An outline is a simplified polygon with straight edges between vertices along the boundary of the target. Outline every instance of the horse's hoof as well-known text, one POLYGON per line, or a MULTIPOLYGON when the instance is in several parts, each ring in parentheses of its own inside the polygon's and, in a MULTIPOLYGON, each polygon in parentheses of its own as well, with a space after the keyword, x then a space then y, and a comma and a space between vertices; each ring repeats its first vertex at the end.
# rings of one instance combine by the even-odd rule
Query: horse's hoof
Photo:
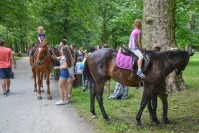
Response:
POLYGON ((93 119, 97 118, 97 115, 93 115, 92 117, 93 119))
POLYGON ((161 123, 159 121, 156 117, 156 119, 151 119, 151 121, 156 123, 157 125, 161 123))
POLYGON ((46 92, 43 90, 41 90, 41 92, 46 92))
POLYGON ((142 127, 142 123, 141 122, 137 122, 137 126, 140 127, 142 127))
POLYGON ((159 125, 161 123, 158 121, 159 120, 155 121, 156 125, 159 125))
POLYGON ((42 99, 42 96, 38 96, 37 99, 40 100, 42 99))
POLYGON ((109 118, 106 119, 107 123, 108 124, 112 123, 111 122, 109 118))
POLYGON ((168 120, 163 120, 163 124, 170 124, 170 121, 168 120))
POLYGON ((47 99, 49 100, 52 100, 52 97, 50 96, 49 95, 47 99))

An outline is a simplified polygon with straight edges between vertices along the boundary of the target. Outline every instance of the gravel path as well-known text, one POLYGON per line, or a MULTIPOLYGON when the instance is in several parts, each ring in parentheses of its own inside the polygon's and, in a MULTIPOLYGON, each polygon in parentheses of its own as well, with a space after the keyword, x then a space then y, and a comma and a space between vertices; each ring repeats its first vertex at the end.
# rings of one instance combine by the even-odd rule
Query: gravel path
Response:
POLYGON ((53 100, 47 100, 46 87, 44 83, 44 88, 45 92, 41 94, 43 98, 42 100, 37 100, 37 93, 33 91, 33 79, 31 78, 32 72, 31 74, 31 69, 29 65, 29 57, 24 57, 17 61, 17 70, 14 70, 15 74, 15 78, 11 82, 10 92, 9 96, 5 97, 2 94, 2 89, 0 89, 0 133, 64 133, 93 133, 93 129, 91 125, 86 124, 82 118, 78 117, 76 111, 72 108, 70 104, 59 106, 54 105, 59 99, 58 93, 56 88, 57 84, 57 81, 51 80, 51 84, 50 87, 53 100))

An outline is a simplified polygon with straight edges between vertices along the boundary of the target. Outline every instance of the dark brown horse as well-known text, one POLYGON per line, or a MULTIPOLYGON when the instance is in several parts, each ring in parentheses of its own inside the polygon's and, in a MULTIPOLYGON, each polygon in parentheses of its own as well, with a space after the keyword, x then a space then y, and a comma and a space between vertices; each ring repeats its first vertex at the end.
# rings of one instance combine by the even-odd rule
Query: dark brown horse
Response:
MULTIPOLYGON (((166 90, 165 79, 172 71, 176 70, 178 75, 182 70, 184 70, 189 60, 189 56, 188 52, 184 51, 171 51, 163 52, 147 51, 148 57, 150 58, 150 62, 148 68, 144 73, 147 76, 143 79, 144 83, 144 89, 139 111, 138 112, 136 118, 138 125, 141 125, 141 116, 144 109, 147 104, 151 120, 158 124, 159 122, 157 118, 156 112, 157 104, 157 96, 159 96, 162 102, 163 106, 163 122, 168 123, 169 121, 167 115, 168 105, 167 96, 166 90)), ((116 56, 118 51, 111 48, 101 49, 91 54, 87 59, 85 64, 84 73, 89 79, 94 84, 90 88, 90 110, 94 116, 96 115, 95 111, 94 102, 95 96, 98 102, 104 119, 106 119, 109 123, 109 119, 104 108, 103 103, 103 94, 104 84, 107 78, 111 78, 120 83, 125 85, 134 87, 138 87, 140 82, 140 78, 135 74, 135 71, 131 77, 131 71, 120 68, 116 66, 116 56)))
POLYGON ((43 79, 44 71, 46 74, 46 80, 47 88, 48 100, 51 100, 52 98, 50 94, 50 79, 49 81, 50 74, 52 63, 51 56, 50 58, 50 53, 48 47, 48 43, 44 42, 40 42, 42 43, 37 44, 36 53, 35 51, 34 57, 34 61, 32 61, 33 59, 30 55, 30 63, 32 67, 32 71, 34 80, 34 91, 37 91, 37 86, 38 83, 38 100, 42 99, 41 92, 41 87, 43 87, 43 79), (37 83, 37 84, 36 83, 36 77, 38 78, 37 83))

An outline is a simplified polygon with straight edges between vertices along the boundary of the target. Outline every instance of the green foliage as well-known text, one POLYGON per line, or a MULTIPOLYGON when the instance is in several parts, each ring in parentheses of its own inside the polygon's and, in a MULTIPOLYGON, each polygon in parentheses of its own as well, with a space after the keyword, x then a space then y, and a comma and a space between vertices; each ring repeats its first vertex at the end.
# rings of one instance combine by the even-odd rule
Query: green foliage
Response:
MULTIPOLYGON (((109 1, 105 0, 85 0, 81 2, 78 0, 67 1, 59 0, 28 0, 30 1, 22 0, 18 1, 8 0, 1 0, 0 3, 1 6, 0 11, 0 22, 1 28, 0 37, 4 39, 9 47, 14 48, 14 44, 23 52, 28 46, 32 46, 37 40, 37 27, 41 25, 44 27, 47 38, 50 45, 56 45, 64 38, 68 40, 68 44, 76 42, 77 48, 81 46, 87 48, 91 45, 95 46, 106 42, 110 47, 117 48, 124 44, 128 44, 129 36, 133 28, 133 20, 142 18, 142 8, 143 2, 138 0, 113 0, 109 1)), ((176 0, 176 42, 182 49, 187 43, 197 47, 199 43, 198 39, 199 35, 199 4, 198 0, 176 0), (191 31, 189 27, 190 21, 190 13, 195 16, 194 28, 191 31)))
MULTIPOLYGON (((58 44, 61 39, 66 38, 69 43, 75 43, 79 46, 87 47, 91 45, 95 45, 102 44, 102 37, 105 33, 106 38, 106 42, 112 47, 118 47, 116 46, 128 42, 129 35, 133 27, 132 26, 133 20, 137 18, 141 18, 142 14, 142 1, 132 1, 126 0, 122 1, 118 0, 108 1, 88 0, 84 0, 84 2, 79 2, 78 0, 68 1, 56 0, 24 1, 26 0, 19 1, 5 0, 1 0, 0 3, 4 7, 0 9, 1 13, 0 20, 1 18, 1 25, 5 26, 8 33, 8 44, 18 43, 21 48, 23 43, 29 46, 33 44, 37 39, 37 28, 39 25, 43 25, 46 32, 47 40, 52 45, 58 44)), ((5 34, 7 33, 2 32, 1 34, 5 34)), ((3 38, 7 38, 4 35, 3 38)))
MULTIPOLYGON (((139 108, 140 103, 143 91, 132 88, 129 89, 129 98, 124 100, 115 100, 107 98, 111 95, 106 95, 106 87, 105 87, 103 99, 104 104, 106 111, 109 116, 111 120, 111 124, 107 124, 103 118, 98 104, 95 99, 95 106, 96 112, 98 116, 95 120, 91 118, 90 107, 89 90, 83 93, 80 88, 73 89, 73 93, 72 100, 74 101, 72 105, 75 107, 78 112, 86 121, 94 126, 94 130, 98 132, 104 133, 123 132, 142 132, 140 133, 147 132, 145 133, 152 132, 199 132, 199 126, 198 124, 199 120, 198 115, 199 117, 198 107, 199 109, 199 98, 198 100, 199 95, 198 91, 199 81, 198 74, 199 76, 199 71, 197 67, 199 66, 199 53, 195 53, 195 55, 191 57, 189 63, 184 72, 183 75, 187 88, 186 90, 180 92, 169 94, 168 98, 169 104, 168 112, 168 116, 171 122, 171 123, 167 125, 163 124, 157 125, 154 123, 150 122, 149 115, 146 107, 144 111, 141 119, 143 123, 143 127, 141 128, 136 126, 136 122, 135 117, 139 108)), ((162 121, 162 105, 160 100, 158 99, 157 117, 162 121)), ((115 85, 115 82, 111 80, 111 91, 112 93, 115 85)))
POLYGON ((176 41, 178 46, 182 48, 184 48, 186 44, 189 44, 193 46, 199 46, 199 39, 198 41, 199 35, 199 2, 196 0, 176 0, 176 41), (191 20, 191 15, 193 16, 193 20, 191 20), (190 25, 191 23, 192 27, 190 29, 190 25))

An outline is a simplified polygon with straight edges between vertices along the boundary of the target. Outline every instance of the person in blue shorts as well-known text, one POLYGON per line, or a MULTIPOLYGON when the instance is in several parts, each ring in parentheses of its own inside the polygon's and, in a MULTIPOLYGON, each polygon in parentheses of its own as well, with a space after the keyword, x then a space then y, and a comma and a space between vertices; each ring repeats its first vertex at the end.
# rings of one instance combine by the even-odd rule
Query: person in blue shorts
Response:
POLYGON ((63 105, 68 103, 69 102, 67 85, 67 81, 70 75, 69 72, 69 68, 73 65, 73 61, 69 47, 65 46, 63 48, 62 46, 60 53, 61 51, 61 56, 59 57, 56 56, 54 52, 53 54, 55 58, 55 59, 60 60, 60 66, 56 66, 52 67, 56 70, 59 69, 60 71, 60 75, 58 83, 58 89, 60 97, 61 98, 60 101, 56 102, 56 105, 63 105))
POLYGON ((1 84, 3 91, 4 96, 7 96, 10 91, 10 86, 11 82, 10 79, 12 75, 12 68, 11 63, 13 60, 14 64, 14 68, 16 69, 16 60, 15 62, 14 57, 12 53, 12 50, 9 48, 4 47, 4 41, 2 40, 0 40, 0 74, 1 84))

